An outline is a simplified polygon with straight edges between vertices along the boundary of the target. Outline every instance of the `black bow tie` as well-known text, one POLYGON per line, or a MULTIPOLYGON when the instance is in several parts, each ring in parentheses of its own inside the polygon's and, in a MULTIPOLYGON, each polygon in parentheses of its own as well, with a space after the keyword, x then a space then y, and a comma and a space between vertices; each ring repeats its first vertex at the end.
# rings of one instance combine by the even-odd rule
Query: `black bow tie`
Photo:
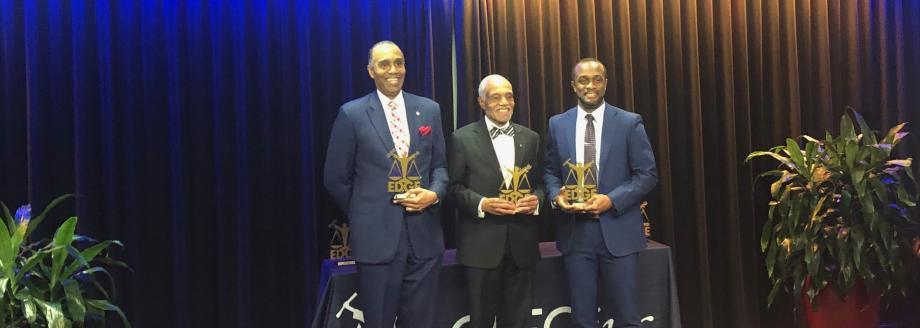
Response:
POLYGON ((508 126, 504 128, 492 127, 489 132, 492 139, 496 139, 499 135, 504 134, 513 137, 514 135, 514 131, 513 126, 509 124, 508 126))

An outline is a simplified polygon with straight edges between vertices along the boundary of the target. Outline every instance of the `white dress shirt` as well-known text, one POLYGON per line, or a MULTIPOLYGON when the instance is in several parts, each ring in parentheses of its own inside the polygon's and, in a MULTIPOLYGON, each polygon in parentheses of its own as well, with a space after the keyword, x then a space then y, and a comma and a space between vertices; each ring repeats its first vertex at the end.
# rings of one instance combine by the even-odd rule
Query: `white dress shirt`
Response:
MULTIPOLYGON (((512 172, 515 166, 516 149, 513 137, 502 133, 495 138, 491 139, 494 151, 498 160, 503 179, 503 183, 506 188, 510 188, 512 184, 512 172)), ((487 117, 485 119, 487 134, 493 127, 501 129, 508 127, 511 123, 507 122, 503 125, 498 126, 487 117)), ((485 198, 480 200, 478 207, 478 218, 484 218, 486 213, 482 209, 482 205, 485 198)), ((537 209, 533 214, 538 216, 539 203, 537 209)), ((519 131, 514 132, 519 134, 519 131)))
MULTIPOLYGON (((399 125, 402 129, 403 132, 401 137, 403 137, 409 148, 411 141, 410 134, 408 126, 406 110, 404 98, 401 90, 394 99, 391 99, 378 90, 376 91, 379 98, 389 127, 393 124, 391 116, 389 113, 391 110, 388 105, 390 101, 395 101, 397 108, 394 112, 399 119, 399 125)), ((390 134, 394 133, 392 130, 390 134)), ((393 140, 394 144, 397 142, 393 140)))
MULTIPOLYGON (((602 142, 603 120, 606 107, 606 103, 605 102, 591 113, 594 119, 595 139, 595 165, 597 169, 595 181, 600 181, 601 168, 600 155, 602 142)), ((577 163, 585 163, 584 157, 585 137, 585 132, 587 123, 587 119, 585 117, 588 113, 579 104, 576 122, 576 142, 575 146, 577 163)))
MULTIPOLYGON (((514 169, 515 159, 515 150, 513 137, 502 133, 493 139, 491 139, 494 151, 498 160, 503 178, 503 182, 506 188, 511 186, 512 175, 509 171, 514 169)), ((510 124, 510 122, 506 122, 505 124, 500 126, 492 122, 489 118, 485 118, 487 131, 490 131, 494 128, 502 129, 507 128, 510 124)))

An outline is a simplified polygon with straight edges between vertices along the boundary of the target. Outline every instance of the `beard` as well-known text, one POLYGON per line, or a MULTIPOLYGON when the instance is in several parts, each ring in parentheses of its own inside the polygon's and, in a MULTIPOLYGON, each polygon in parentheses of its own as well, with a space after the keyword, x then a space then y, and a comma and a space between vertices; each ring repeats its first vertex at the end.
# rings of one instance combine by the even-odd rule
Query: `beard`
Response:
POLYGON ((592 111, 598 108, 605 103, 603 98, 599 98, 598 100, 594 102, 590 102, 586 100, 586 99, 582 97, 578 97, 579 99, 579 105, 584 109, 587 111, 592 111))

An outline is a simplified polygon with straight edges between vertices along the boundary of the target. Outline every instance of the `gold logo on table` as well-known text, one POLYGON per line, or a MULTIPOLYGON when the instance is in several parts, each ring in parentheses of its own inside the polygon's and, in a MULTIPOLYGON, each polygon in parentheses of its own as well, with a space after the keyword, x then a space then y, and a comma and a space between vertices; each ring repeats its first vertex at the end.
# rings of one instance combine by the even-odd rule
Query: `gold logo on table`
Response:
POLYGON ((597 187, 596 177, 594 171, 589 169, 593 166, 593 161, 586 163, 572 163, 569 159, 563 164, 570 169, 569 173, 566 177, 563 192, 570 203, 583 203, 596 193, 597 187))
POLYGON ((532 167, 531 165, 528 165, 522 168, 518 167, 514 167, 513 169, 506 169, 511 175, 510 186, 503 182, 500 190, 499 199, 515 202, 531 194, 531 186, 527 174, 532 167), (510 189, 504 188, 506 187, 510 187, 510 189))
POLYGON ((395 150, 388 152, 388 157, 393 158, 393 162, 389 171, 387 189, 389 192, 404 193, 410 190, 421 186, 421 176, 417 167, 415 160, 419 153, 418 152, 405 156, 400 156, 395 150))

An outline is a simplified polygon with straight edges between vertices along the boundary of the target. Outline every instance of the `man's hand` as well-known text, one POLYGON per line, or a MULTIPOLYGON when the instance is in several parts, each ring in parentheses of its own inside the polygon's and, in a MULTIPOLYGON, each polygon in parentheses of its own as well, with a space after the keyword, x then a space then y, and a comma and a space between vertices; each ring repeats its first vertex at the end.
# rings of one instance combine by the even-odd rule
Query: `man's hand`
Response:
POLYGON ((422 188, 414 188, 406 192, 406 198, 399 200, 394 200, 394 203, 401 205, 409 212, 420 212, 425 210, 432 204, 438 200, 437 194, 429 190, 422 188))
POLYGON ((536 211, 539 201, 536 195, 529 195, 518 200, 516 204, 517 209, 516 209, 515 213, 531 215, 536 211))
POLYGON ((482 202, 482 211, 494 215, 510 215, 514 214, 517 208, 515 204, 509 201, 498 198, 484 198, 482 202))
POLYGON ((603 194, 595 194, 584 203, 583 212, 590 213, 595 215, 599 215, 613 208, 613 203, 607 195, 603 194))
POLYGON ((582 208, 582 204, 576 204, 574 205, 569 203, 565 195, 564 191, 564 187, 560 188, 560 192, 556 198, 555 202, 560 210, 564 212, 571 213, 580 213, 582 208))

